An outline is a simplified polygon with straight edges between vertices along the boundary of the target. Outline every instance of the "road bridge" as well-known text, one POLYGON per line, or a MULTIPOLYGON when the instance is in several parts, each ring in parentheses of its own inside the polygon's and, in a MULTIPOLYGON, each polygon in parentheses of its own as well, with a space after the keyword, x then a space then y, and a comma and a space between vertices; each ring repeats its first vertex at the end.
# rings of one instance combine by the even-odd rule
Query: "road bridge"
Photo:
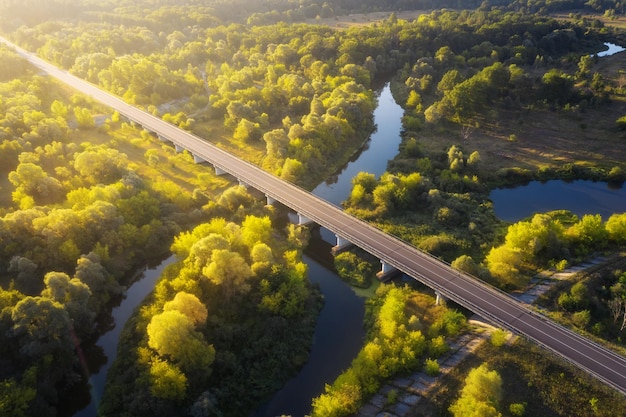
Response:
POLYGON ((496 325, 523 336, 540 345, 622 393, 626 395, 626 358, 558 324, 504 293, 470 276, 455 270, 447 264, 384 232, 369 224, 343 212, 340 208, 321 199, 306 191, 230 154, 207 141, 128 104, 117 97, 60 69, 9 43, 21 55, 43 71, 78 90, 111 107, 125 117, 181 149, 185 149, 192 153, 197 161, 205 161, 213 165, 217 172, 229 173, 244 183, 265 193, 269 201, 278 201, 299 213, 302 221, 309 220, 327 228, 338 236, 343 244, 350 242, 378 257, 383 264, 383 269, 395 268, 431 287, 439 295, 449 299, 474 312, 496 325))

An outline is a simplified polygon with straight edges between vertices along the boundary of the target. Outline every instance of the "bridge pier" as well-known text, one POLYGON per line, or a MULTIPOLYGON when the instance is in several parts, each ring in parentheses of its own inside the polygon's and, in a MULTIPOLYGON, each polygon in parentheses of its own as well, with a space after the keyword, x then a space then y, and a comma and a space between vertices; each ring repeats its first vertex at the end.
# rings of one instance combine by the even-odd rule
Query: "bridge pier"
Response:
POLYGON ((273 205, 276 201, 277 200, 273 198, 268 195, 266 195, 266 205, 273 205))
MULTIPOLYGON (((247 189, 249 186, 249 184, 248 184, 243 181, 239 179, 238 182, 239 185, 245 187, 247 189)), ((222 174, 217 174, 217 167, 216 169, 216 173, 217 175, 221 175, 222 174)))
POLYGON ((335 234, 337 244, 332 248, 332 254, 336 254, 344 250, 353 245, 350 241, 344 238, 337 234, 335 234))
MULTIPOLYGON (((214 167, 215 175, 220 176, 227 174, 227 172, 220 168, 216 166, 212 166, 214 167)), ((240 183, 241 185, 241 182, 240 183)))
POLYGON ((309 223, 313 223, 313 221, 309 219, 305 216, 300 213, 297 213, 298 219, 298 225, 302 225, 300 226, 311 224, 309 223))
POLYGON ((439 291, 435 291, 436 299, 435 305, 441 305, 446 303, 447 302, 447 298, 442 295, 439 291))
POLYGON ((175 149, 176 153, 181 153, 185 150, 182 146, 175 144, 175 149))
POLYGON ((377 273, 377 278, 381 281, 385 281, 389 279, 399 271, 394 267, 383 260, 380 260, 381 264, 381 269, 382 270, 377 273))
POLYGON ((170 143, 171 141, 169 139, 162 135, 158 134, 157 135, 157 136, 160 141, 170 143))

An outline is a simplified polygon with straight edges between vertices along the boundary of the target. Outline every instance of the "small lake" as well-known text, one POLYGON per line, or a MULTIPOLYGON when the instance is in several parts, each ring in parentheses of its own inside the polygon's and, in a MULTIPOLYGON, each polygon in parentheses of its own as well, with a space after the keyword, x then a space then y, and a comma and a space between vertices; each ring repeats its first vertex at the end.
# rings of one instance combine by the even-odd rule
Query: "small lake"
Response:
POLYGON ((510 188, 504 188, 493 190, 489 195, 494 204, 494 210, 497 217, 505 221, 516 222, 537 213, 563 209, 571 211, 580 217, 586 214, 600 214, 605 220, 614 213, 626 212, 626 188, 612 187, 603 182, 596 182, 581 180, 571 181, 554 180, 544 182, 534 181, 526 185, 510 188))
POLYGON ((618 45, 611 43, 605 43, 603 44, 609 48, 596 54, 598 57, 602 57, 614 55, 614 54, 622 52, 626 49, 618 45))

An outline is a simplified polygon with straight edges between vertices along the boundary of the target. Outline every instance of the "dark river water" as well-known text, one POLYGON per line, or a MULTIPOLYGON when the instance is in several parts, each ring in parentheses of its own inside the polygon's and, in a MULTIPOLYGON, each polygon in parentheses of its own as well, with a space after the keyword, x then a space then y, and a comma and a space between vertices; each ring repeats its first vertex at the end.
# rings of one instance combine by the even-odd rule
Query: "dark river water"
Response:
MULTIPOLYGON (((295 417, 302 417, 311 411, 311 400, 324 392, 324 384, 333 382, 340 373, 348 367, 361 348, 364 335, 363 325, 364 307, 364 299, 356 295, 351 288, 341 281, 338 276, 309 257, 304 257, 309 267, 309 278, 311 282, 319 284, 325 299, 325 303, 318 319, 309 361, 297 376, 286 384, 269 402, 254 413, 253 417, 272 417, 284 415, 295 417)), ((396 156, 401 139, 401 119, 404 111, 394 100, 388 85, 381 90, 378 101, 378 106, 374 112, 374 119, 377 129, 363 148, 340 170, 313 190, 314 194, 338 206, 348 197, 351 191, 351 180, 359 171, 366 171, 379 176, 385 172, 388 161, 396 156)), ((335 243, 335 234, 321 227, 320 237, 324 242, 314 242, 318 257, 324 257, 335 243)))

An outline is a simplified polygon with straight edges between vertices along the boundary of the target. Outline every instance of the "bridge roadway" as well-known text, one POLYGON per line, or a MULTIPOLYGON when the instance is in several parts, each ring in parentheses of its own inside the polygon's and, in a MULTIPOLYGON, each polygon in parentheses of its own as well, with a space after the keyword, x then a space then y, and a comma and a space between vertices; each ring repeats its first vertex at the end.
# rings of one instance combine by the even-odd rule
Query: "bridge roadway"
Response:
POLYGON ((194 135, 130 105, 118 98, 68 73, 53 66, 12 44, 8 43, 33 64, 54 77, 116 110, 122 115, 149 130, 168 140, 271 197, 372 254, 390 265, 422 282, 443 295, 497 325, 530 339, 622 393, 626 395, 626 358, 554 322, 506 294, 468 275, 458 272, 445 263, 388 234, 344 212, 339 208, 290 183, 284 181, 194 135))

